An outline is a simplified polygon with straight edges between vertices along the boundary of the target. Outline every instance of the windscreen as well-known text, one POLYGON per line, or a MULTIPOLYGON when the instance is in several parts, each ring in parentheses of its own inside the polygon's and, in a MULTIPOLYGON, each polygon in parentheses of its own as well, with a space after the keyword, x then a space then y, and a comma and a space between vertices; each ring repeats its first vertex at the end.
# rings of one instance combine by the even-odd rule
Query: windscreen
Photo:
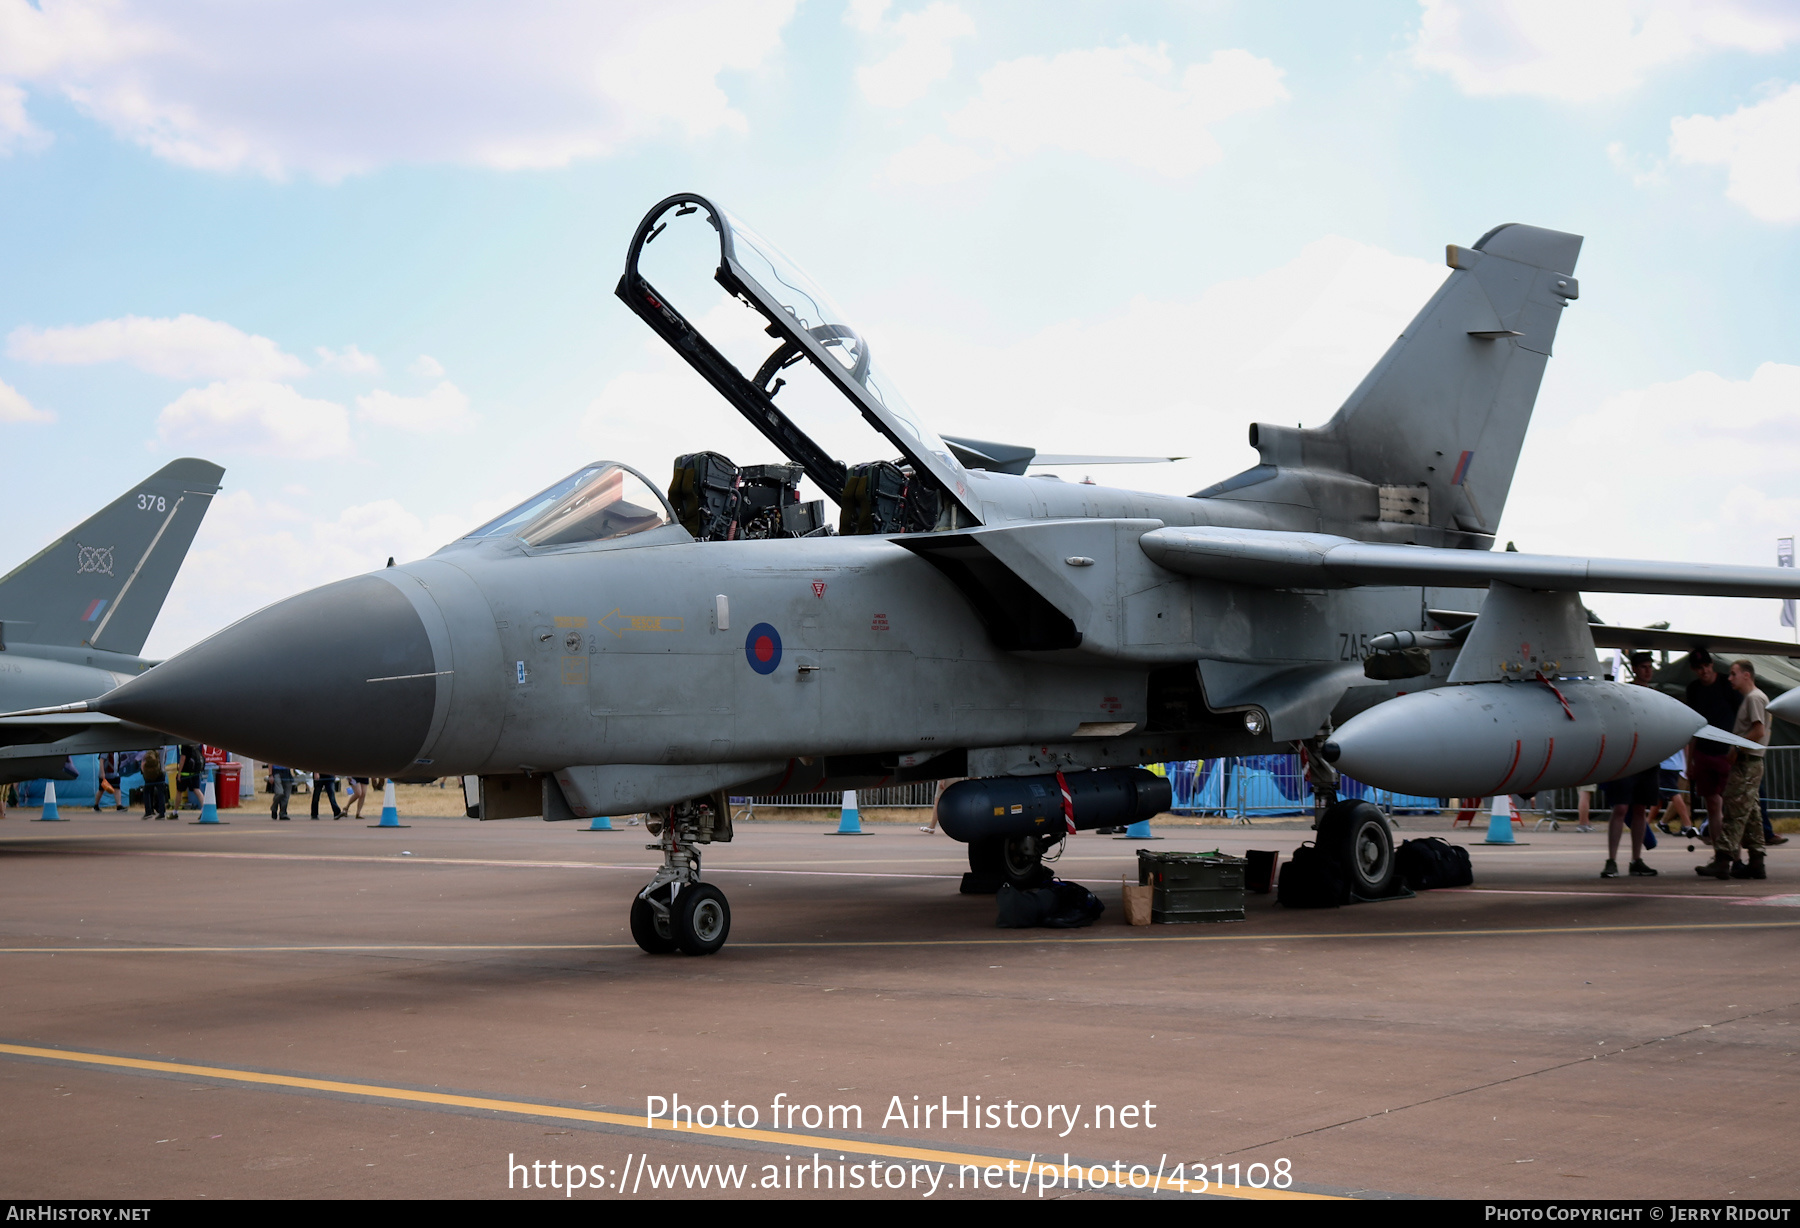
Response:
POLYGON ((662 497, 632 470, 613 462, 597 462, 577 471, 468 535, 473 538, 516 536, 533 548, 607 540, 628 536, 671 523, 672 518, 662 497))

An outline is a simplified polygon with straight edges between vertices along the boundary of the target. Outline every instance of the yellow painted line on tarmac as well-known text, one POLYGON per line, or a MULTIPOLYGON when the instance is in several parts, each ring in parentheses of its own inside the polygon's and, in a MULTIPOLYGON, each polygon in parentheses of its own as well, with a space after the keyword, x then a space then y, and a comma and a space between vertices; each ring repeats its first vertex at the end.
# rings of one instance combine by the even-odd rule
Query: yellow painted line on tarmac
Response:
MULTIPOLYGON (((1027 1168, 1013 1158, 783 1131, 722 1127, 681 1126, 660 1121, 647 1126, 641 1116, 543 1103, 454 1094, 230 1068, 0 1043, 0 1054, 76 1065, 188 1076, 256 1086, 270 1086, 387 1101, 489 1111, 520 1116, 595 1123, 624 1127, 648 1134, 666 1132, 694 1136, 768 1143, 798 1149, 824 1150, 937 1164, 1007 1167, 1035 1176, 1041 1168, 1057 1172, 1059 1166, 1048 1162, 1027 1168)), ((1337 1196, 1298 1191, 1213 1184, 1207 1192, 1235 1198, 1270 1200, 1337 1200, 1337 1196)), ((1187 1192, 1166 1179, 1152 1176, 1150 1185, 1136 1186, 1102 1168, 1102 1180, 1089 1185, 1115 1184, 1120 1190, 1147 1189, 1187 1192)))
MULTIPOLYGON (((1800 921, 1750 921, 1724 923, 1500 928, 1265 934, 1161 935, 1086 937, 1021 936, 1014 938, 984 938, 892 940, 821 940, 778 942, 733 942, 729 950, 758 949, 930 948, 1059 945, 1269 943, 1288 941, 1502 937, 1534 935, 1645 934, 1653 928, 1656 933, 1800 928, 1800 921)), ((0 947, 0 954, 169 954, 286 953, 402 954, 536 952, 636 951, 636 943, 608 944, 360 944, 194 946, 66 946, 0 947)))

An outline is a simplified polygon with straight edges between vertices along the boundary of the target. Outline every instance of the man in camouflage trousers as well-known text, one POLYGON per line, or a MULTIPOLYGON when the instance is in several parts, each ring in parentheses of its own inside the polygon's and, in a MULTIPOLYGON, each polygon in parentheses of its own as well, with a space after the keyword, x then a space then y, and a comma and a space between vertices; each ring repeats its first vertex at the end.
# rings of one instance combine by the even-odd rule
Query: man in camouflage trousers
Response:
MULTIPOLYGON (((1715 856, 1724 858, 1730 878, 1766 879, 1765 846, 1758 796, 1764 772, 1764 753, 1736 747, 1724 794, 1724 820, 1721 831, 1715 838, 1715 856), (1737 861, 1738 848, 1748 851, 1749 865, 1737 861)), ((1766 695, 1756 687, 1754 668, 1748 660, 1738 660, 1731 665, 1728 680, 1742 698, 1732 732, 1751 741, 1766 745, 1770 737, 1766 695)))

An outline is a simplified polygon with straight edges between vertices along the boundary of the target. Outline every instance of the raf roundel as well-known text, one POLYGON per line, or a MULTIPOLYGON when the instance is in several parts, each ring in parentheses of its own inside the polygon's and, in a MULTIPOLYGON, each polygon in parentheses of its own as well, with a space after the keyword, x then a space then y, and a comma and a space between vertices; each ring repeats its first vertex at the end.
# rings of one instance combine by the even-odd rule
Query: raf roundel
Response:
POLYGON ((760 674, 768 675, 778 667, 782 654, 782 643, 778 631, 769 623, 758 623, 749 630, 745 643, 745 656, 751 668, 760 674))

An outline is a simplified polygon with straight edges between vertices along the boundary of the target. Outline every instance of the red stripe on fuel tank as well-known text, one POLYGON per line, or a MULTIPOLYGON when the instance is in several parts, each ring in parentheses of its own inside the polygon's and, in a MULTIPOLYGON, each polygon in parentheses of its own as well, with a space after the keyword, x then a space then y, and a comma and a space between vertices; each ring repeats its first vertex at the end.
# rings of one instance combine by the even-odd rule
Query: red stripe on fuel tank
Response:
POLYGON ((1527 784, 1520 789, 1521 793, 1529 793, 1543 777, 1547 771, 1554 753, 1554 738, 1549 738, 1545 760, 1538 774, 1527 784))
POLYGON ((1515 753, 1507 771, 1493 789, 1489 791, 1489 795, 1498 794, 1501 789, 1511 778, 1517 767, 1522 751, 1522 741, 1515 739, 1515 753))
POLYGON ((1583 774, 1585 779, 1592 779, 1596 772, 1604 755, 1606 742, 1606 736, 1603 732, 1600 742, 1600 746, 1595 760, 1586 773, 1583 774))

